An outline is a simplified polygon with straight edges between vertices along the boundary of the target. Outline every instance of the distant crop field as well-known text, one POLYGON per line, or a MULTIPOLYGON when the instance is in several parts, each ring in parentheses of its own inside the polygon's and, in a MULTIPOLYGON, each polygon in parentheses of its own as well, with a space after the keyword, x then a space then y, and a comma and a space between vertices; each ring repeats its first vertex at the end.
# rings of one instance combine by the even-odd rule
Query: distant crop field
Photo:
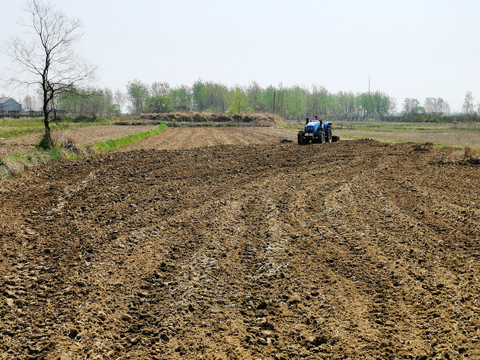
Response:
MULTIPOLYGON (((44 131, 44 127, 43 118, 23 118, 17 119, 9 118, 0 119, 0 141, 4 139, 17 137, 25 135, 36 134, 42 134, 44 131)), ((114 122, 110 120, 101 118, 94 121, 77 122, 65 121, 53 122, 55 121, 50 121, 50 126, 52 131, 63 131, 69 129, 77 129, 91 126, 106 125, 110 125, 114 122)))
POLYGON ((5 118, 0 120, 0 138, 8 138, 20 136, 30 134, 40 133, 44 130, 44 126, 41 118, 33 118, 17 119, 5 118))
MULTIPOLYGON (((408 142, 421 143, 430 142, 439 146, 472 146, 476 148, 480 148, 480 123, 402 123, 380 122, 333 122, 333 128, 334 134, 339 136, 343 139, 357 139, 368 138, 386 142, 408 142)), ((289 121, 289 127, 301 129, 305 123, 297 121, 293 122, 289 121)))

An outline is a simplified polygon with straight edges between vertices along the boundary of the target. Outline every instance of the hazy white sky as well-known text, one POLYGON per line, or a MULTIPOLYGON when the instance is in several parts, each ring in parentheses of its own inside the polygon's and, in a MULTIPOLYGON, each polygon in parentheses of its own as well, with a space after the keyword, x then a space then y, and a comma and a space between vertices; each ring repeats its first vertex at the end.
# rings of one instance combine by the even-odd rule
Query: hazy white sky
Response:
MULTIPOLYGON (((167 81, 171 86, 190 85, 199 78, 229 85, 246 85, 255 80, 263 87, 270 85, 323 85, 331 92, 345 91, 360 92, 368 91, 368 80, 370 75, 372 90, 380 90, 396 98, 400 110, 405 97, 416 98, 423 104, 426 97, 441 97, 449 103, 452 111, 460 111, 467 91, 472 91, 476 105, 480 100, 480 0, 328 0, 245 0, 239 1, 201 0, 50 0, 51 4, 66 14, 81 19, 84 35, 78 45, 80 54, 88 61, 98 66, 98 78, 96 86, 125 91, 127 82, 136 79, 149 83, 156 81, 167 81)), ((22 34, 23 29, 16 23, 26 15, 22 10, 22 1, 1 1, 0 43, 22 34)), ((11 60, 0 53, 0 71, 4 72, 11 60)), ((10 95, 10 91, 0 85, 0 94, 10 95)))

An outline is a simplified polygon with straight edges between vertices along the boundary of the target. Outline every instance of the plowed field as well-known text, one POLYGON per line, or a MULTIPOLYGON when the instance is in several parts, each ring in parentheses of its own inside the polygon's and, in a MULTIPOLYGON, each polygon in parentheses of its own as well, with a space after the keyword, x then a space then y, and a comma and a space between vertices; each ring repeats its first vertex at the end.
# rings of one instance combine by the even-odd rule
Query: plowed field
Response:
POLYGON ((228 127, 198 127, 194 128, 184 127, 182 128, 167 128, 162 134, 150 137, 140 142, 121 148, 120 151, 129 151, 139 149, 174 150, 185 149, 191 149, 200 147, 222 145, 277 144, 283 140, 297 141, 296 137, 296 133, 288 130, 276 129, 265 127, 251 128, 253 127, 238 127, 234 128, 228 127))
MULTIPOLYGON (((163 146, 144 142, 145 149, 104 154, 87 159, 64 161, 36 168, 0 183, 0 359, 339 359, 376 358, 381 359, 480 358, 480 167, 460 161, 453 149, 435 150, 431 145, 389 144, 363 140, 301 146, 294 143, 280 143, 283 133, 258 142, 253 128, 251 136, 237 135, 244 140, 228 145, 205 146, 205 138, 188 137, 192 148, 157 150, 163 146)), ((157 143, 166 142, 167 133, 156 138, 157 143)))

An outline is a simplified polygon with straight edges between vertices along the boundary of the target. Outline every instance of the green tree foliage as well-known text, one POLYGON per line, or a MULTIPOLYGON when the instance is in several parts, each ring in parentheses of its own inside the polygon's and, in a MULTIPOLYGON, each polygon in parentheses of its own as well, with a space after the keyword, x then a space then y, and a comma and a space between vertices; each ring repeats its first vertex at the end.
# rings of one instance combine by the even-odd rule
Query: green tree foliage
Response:
POLYGON ((228 108, 228 104, 229 90, 225 85, 209 82, 205 84, 204 97, 203 102, 206 111, 216 113, 225 113, 228 108))
POLYGON ((182 86, 171 90, 168 96, 169 96, 172 102, 173 111, 179 112, 183 112, 192 110, 192 104, 193 96, 189 88, 185 86, 182 86))
POLYGON ((284 85, 280 83, 279 87, 275 92, 275 113, 285 118, 287 117, 287 100, 288 102, 287 95, 287 90, 282 86, 284 85))
POLYGON ((308 95, 308 91, 306 89, 296 86, 286 92, 287 103, 286 112, 286 117, 293 119, 299 119, 304 117, 305 113, 308 95))
MULTIPOLYGON (((423 107, 417 99, 411 98, 405 99, 402 110, 403 116, 388 116, 395 113, 397 105, 395 99, 380 91, 358 93, 346 92, 330 93, 325 87, 316 85, 309 88, 296 85, 287 87, 282 84, 262 88, 257 82, 252 82, 246 87, 237 86, 229 89, 225 84, 206 81, 199 79, 191 87, 183 86, 172 88, 165 82, 156 82, 149 86, 136 80, 129 83, 127 95, 132 105, 132 112, 176 112, 191 111, 221 113, 256 112, 274 113, 288 119, 303 119, 317 115, 326 120, 377 120, 386 119, 390 121, 401 120, 420 121, 439 121, 440 117, 445 120, 450 111, 448 104, 442 98, 427 98, 423 107)), ((473 98, 469 95, 467 103, 473 105, 473 98)), ((110 95, 106 94, 107 100, 110 95)))
POLYGON ((234 93, 233 91, 230 109, 230 113, 234 114, 238 114, 244 112, 247 103, 245 94, 242 91, 239 87, 236 87, 234 93))
POLYGON ((307 102, 307 114, 320 115, 326 115, 328 107, 328 91, 323 87, 314 85, 308 97, 307 102))
POLYGON ((144 113, 145 109, 146 101, 149 96, 148 86, 139 80, 135 80, 128 83, 127 86, 127 96, 130 103, 130 109, 131 113, 135 114, 139 114, 144 113))
POLYGON ((203 80, 199 79, 193 85, 192 92, 195 110, 199 111, 200 112, 205 111, 207 108, 206 104, 207 100, 206 97, 207 89, 207 85, 203 80))
POLYGON ((265 101, 265 92, 256 82, 252 82, 246 89, 246 101, 247 111, 256 113, 267 112, 268 105, 265 101))
POLYGON ((263 92, 263 96, 261 99, 261 103, 258 105, 261 106, 264 110, 264 112, 266 112, 278 114, 278 112, 274 107, 275 104, 277 99, 276 98, 276 89, 272 86, 267 87, 263 92))
POLYGON ((145 109, 147 113, 163 113, 172 112, 173 110, 173 104, 172 100, 169 96, 161 95, 156 95, 154 96, 148 97, 146 100, 146 105, 145 109))

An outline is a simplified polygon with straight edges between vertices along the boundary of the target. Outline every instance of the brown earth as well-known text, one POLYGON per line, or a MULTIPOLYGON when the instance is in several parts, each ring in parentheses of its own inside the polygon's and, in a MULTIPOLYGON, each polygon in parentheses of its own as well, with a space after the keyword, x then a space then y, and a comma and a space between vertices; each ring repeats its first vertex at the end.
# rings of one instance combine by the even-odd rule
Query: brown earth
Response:
POLYGON ((201 147, 176 150, 137 150, 105 154, 87 159, 63 161, 33 169, 0 183, 0 359, 201 359, 381 359, 480 358, 480 168, 467 162, 459 162, 453 149, 434 150, 431 145, 389 144, 363 140, 300 147, 294 143, 217 145, 209 147, 193 135, 188 140, 201 147))
POLYGON ((268 144, 277 144, 281 141, 296 141, 296 133, 289 130, 275 129, 264 127, 253 128, 249 127, 240 127, 236 128, 226 127, 182 127, 180 128, 168 128, 162 133, 158 135, 152 136, 140 142, 121 148, 120 151, 128 151, 142 149, 171 150, 190 149, 208 146, 229 145, 268 144))

